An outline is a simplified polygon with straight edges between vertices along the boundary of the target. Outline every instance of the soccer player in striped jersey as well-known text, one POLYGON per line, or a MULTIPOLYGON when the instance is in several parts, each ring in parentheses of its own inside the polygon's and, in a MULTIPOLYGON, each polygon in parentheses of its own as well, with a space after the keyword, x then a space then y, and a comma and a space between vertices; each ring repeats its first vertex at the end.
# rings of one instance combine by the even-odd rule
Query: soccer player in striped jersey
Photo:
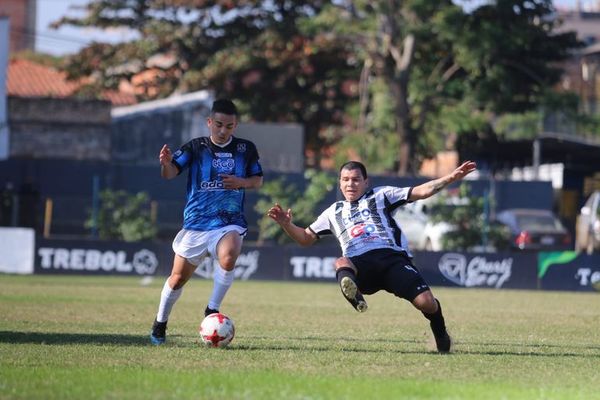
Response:
POLYGON ((258 189, 263 183, 263 174, 255 144, 250 141, 232 136, 238 124, 238 112, 234 102, 224 99, 214 101, 207 123, 210 137, 199 137, 191 140, 173 154, 166 144, 160 151, 161 176, 166 179, 173 179, 187 169, 187 203, 184 210, 183 228, 176 236, 173 242, 174 259, 171 274, 164 284, 157 314, 150 337, 153 344, 159 345, 165 343, 168 318, 173 306, 182 293, 183 287, 203 259, 208 256, 217 259, 220 266, 214 272, 213 290, 205 310, 205 316, 219 311, 219 307, 234 279, 234 267, 241 250, 243 238, 248 230, 244 212, 245 189, 258 189))
POLYGON ((335 261, 336 276, 343 295, 358 312, 367 311, 367 304, 363 296, 383 290, 410 301, 429 320, 439 353, 449 353, 452 343, 446 328, 441 306, 412 260, 412 256, 404 233, 390 215, 394 209, 407 203, 430 197, 452 183, 460 180, 476 169, 476 164, 470 160, 465 162, 449 174, 414 187, 402 187, 382 186, 369 189, 366 167, 358 161, 349 161, 340 168, 339 185, 345 200, 336 202, 321 213, 316 220, 305 229, 294 224, 291 208, 286 211, 277 203, 268 212, 269 217, 276 221, 291 238, 303 246, 311 245, 324 235, 331 234, 335 235, 342 249, 342 256, 335 261))

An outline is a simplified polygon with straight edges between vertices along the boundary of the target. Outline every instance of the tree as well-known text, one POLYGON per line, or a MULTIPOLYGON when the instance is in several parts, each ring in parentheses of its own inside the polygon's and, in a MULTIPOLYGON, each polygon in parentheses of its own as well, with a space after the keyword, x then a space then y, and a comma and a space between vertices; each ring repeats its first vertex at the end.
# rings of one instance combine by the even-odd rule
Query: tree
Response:
POLYGON ((506 112, 522 112, 534 109, 541 103, 552 86, 557 83, 561 73, 558 63, 566 59, 578 44, 574 33, 556 33, 555 29, 558 23, 553 17, 553 6, 551 0, 501 0, 485 3, 470 13, 449 1, 430 2, 421 0, 384 0, 369 2, 356 0, 344 2, 359 11, 351 15, 359 19, 371 19, 376 21, 376 29, 359 35, 358 43, 363 43, 367 73, 383 78, 387 84, 394 109, 395 127, 400 147, 398 173, 402 175, 416 170, 420 154, 427 154, 426 146, 436 140, 427 131, 441 137, 447 133, 472 135, 474 140, 481 134, 494 134, 493 130, 481 124, 482 116, 488 126, 496 115, 506 112), (455 112, 469 108, 474 115, 473 123, 469 114, 461 113, 467 120, 460 125, 467 130, 448 131, 448 119, 452 119, 455 112))
MULTIPOLYGON (((139 32, 139 39, 127 43, 113 44, 93 43, 68 60, 66 70, 71 78, 94 77, 94 85, 116 88, 122 80, 130 81, 143 72, 148 72, 145 90, 139 97, 146 99, 164 97, 176 91, 184 92, 203 89, 212 89, 216 96, 225 96, 238 100, 245 115, 260 121, 275 121, 298 122, 304 125, 308 147, 319 155, 324 142, 320 134, 324 127, 342 123, 346 105, 355 95, 350 82, 357 79, 357 60, 353 55, 353 43, 343 41, 325 31, 312 29, 312 18, 333 7, 330 1, 247 0, 235 2, 228 0, 93 0, 85 8, 86 16, 80 19, 64 18, 57 22, 56 27, 65 24, 103 28, 129 28, 139 32)), ((313 163, 318 166, 318 159, 313 163)))
MULTIPOLYGON (((278 0, 94 0, 86 7, 87 15, 80 19, 63 19, 57 23, 105 28, 125 27, 139 31, 139 40, 115 45, 93 44, 68 61, 67 70, 72 77, 97 77, 91 82, 115 88, 123 78, 129 80, 143 72, 150 72, 143 98, 163 97, 173 92, 212 88, 217 94, 238 99, 246 116, 263 121, 293 121, 305 125, 307 145, 317 156, 310 164, 319 167, 318 156, 327 140, 337 140, 346 136, 375 135, 370 147, 384 146, 388 154, 392 145, 397 146, 395 169, 400 175, 416 172, 421 158, 446 145, 444 137, 466 136, 462 144, 491 136, 491 142, 496 139, 491 122, 501 113, 530 111, 537 107, 560 76, 559 62, 566 59, 577 44, 574 33, 556 33, 551 0, 501 0, 486 2, 469 13, 449 0, 311 0, 296 1, 278 0), (375 98, 384 92, 389 100, 392 140, 388 131, 375 132, 371 124, 375 98), (354 127, 347 117, 353 111, 356 122, 354 127), (455 113, 467 120, 457 123, 455 113)), ((388 160, 366 152, 366 157, 388 160)))

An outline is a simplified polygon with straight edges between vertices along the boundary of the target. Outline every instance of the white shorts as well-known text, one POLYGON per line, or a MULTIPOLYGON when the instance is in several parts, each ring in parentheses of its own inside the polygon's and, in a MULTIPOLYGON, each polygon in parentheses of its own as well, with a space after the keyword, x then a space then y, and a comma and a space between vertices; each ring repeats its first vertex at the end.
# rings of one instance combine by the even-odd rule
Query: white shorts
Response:
POLYGON ((229 225, 218 229, 209 231, 196 231, 184 229, 180 230, 173 241, 172 247, 175 254, 185 258, 193 265, 198 266, 205 257, 209 255, 215 257, 216 255, 216 247, 221 238, 226 234, 232 231, 238 232, 243 239, 248 229, 235 225, 229 225))

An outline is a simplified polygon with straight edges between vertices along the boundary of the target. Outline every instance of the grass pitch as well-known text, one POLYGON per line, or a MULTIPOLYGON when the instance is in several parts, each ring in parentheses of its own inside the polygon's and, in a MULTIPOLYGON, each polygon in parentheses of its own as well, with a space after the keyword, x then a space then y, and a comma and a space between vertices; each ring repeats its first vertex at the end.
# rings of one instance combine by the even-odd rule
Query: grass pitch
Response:
POLYGON ((200 346, 197 331, 213 282, 195 279, 188 283, 170 318, 167 344, 159 347, 150 346, 148 336, 164 281, 163 277, 143 286, 139 278, 103 277, 15 276, 0 275, 0 399, 417 399, 600 399, 600 298, 598 293, 576 293, 434 288, 434 293, 441 300, 449 329, 455 340, 454 353, 443 356, 432 351, 428 322, 408 303, 383 292, 367 297, 369 311, 359 315, 344 301, 336 285, 269 282, 235 282, 221 309, 235 321, 236 337, 228 349, 211 349, 200 346))

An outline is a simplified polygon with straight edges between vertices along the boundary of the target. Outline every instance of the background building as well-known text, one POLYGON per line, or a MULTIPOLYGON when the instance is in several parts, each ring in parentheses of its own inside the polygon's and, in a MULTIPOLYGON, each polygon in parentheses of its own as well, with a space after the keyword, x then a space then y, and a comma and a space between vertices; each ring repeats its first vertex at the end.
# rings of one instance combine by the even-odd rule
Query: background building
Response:
POLYGON ((9 47, 11 54, 23 50, 33 50, 35 45, 37 7, 37 0, 2 0, 0 3, 0 17, 8 17, 10 21, 10 36, 9 47))

